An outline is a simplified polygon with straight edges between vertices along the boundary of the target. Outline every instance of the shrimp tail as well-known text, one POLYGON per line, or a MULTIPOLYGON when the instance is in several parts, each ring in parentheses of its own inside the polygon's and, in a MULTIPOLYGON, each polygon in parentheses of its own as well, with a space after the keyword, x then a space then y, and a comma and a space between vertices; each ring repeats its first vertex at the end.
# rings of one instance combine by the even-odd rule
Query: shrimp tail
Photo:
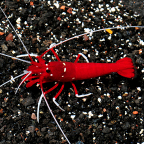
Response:
POLYGON ((127 57, 122 59, 121 59, 116 62, 116 64, 119 69, 117 72, 118 74, 124 77, 130 78, 134 78, 136 74, 135 67, 133 62, 131 58, 127 57))

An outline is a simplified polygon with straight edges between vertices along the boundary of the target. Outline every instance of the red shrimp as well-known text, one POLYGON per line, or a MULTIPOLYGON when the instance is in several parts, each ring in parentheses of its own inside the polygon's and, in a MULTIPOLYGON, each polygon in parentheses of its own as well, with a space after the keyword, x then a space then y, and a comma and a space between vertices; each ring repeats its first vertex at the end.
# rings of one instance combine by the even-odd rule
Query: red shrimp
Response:
MULTIPOLYGON (((131 58, 126 57, 119 60, 115 63, 90 63, 85 55, 81 53, 79 53, 74 63, 61 61, 60 59, 54 50, 55 47, 63 43, 78 37, 91 33, 104 30, 112 29, 127 28, 127 26, 123 27, 116 27, 104 29, 101 29, 87 33, 82 34, 68 39, 57 44, 50 48, 41 55, 40 56, 29 54, 28 50, 27 49, 21 39, 16 32, 15 28, 13 26, 2 9, 0 6, 1 10, 9 22, 21 42, 27 53, 26 55, 21 55, 21 57, 24 56, 29 56, 31 62, 15 57, 14 57, 1 53, 0 54, 1 55, 13 58, 30 64, 30 66, 24 72, 24 73, 14 78, 15 79, 22 76, 22 81, 19 85, 16 91, 16 94, 19 88, 23 82, 28 81, 29 81, 26 86, 26 87, 30 87, 36 83, 40 84, 40 86, 42 93, 39 100, 38 104, 37 113, 37 120, 39 123, 39 112, 40 104, 43 97, 46 103, 46 104, 56 123, 64 136, 69 144, 70 144, 70 142, 64 133, 52 112, 50 108, 45 95, 53 90, 58 86, 61 81, 62 85, 60 89, 56 95, 54 96, 53 101, 60 109, 64 111, 59 105, 56 101, 57 98, 63 90, 65 82, 71 82, 75 92, 75 96, 78 97, 83 97, 91 95, 92 93, 85 94, 81 95, 78 95, 78 92, 75 85, 72 81, 79 80, 89 79, 92 78, 97 77, 115 72, 124 77, 131 78, 135 77, 135 74, 134 65, 131 58), (50 49, 55 56, 57 60, 58 61, 52 62, 45 63, 47 62, 42 58, 46 53, 50 51, 50 49), (57 82, 53 87, 46 91, 44 91, 43 86, 43 84, 49 82, 57 82), (85 59, 87 63, 77 63, 80 56, 81 56, 85 59), (32 57, 30 56, 35 56, 38 60, 38 62, 33 61, 32 57)), ((144 26, 128 26, 131 27, 139 27, 143 28, 144 26)), ((0 87, 4 85, 11 81, 6 81, 8 82, 3 83, 0 87)))

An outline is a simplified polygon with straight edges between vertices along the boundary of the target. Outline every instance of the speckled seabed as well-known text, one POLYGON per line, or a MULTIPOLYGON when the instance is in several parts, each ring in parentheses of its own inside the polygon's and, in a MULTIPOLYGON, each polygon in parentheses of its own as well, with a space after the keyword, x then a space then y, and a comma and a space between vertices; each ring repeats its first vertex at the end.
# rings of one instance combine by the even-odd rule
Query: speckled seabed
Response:
MULTIPOLYGON (((74 62, 79 52, 85 54, 90 62, 105 63, 103 62, 111 63, 128 56, 132 58, 135 64, 137 75, 134 79, 124 78, 116 73, 92 79, 74 82, 78 90, 79 94, 94 93, 90 96, 85 98, 76 98, 71 84, 67 83, 57 101, 66 112, 61 111, 53 102, 52 99, 59 90, 61 85, 53 91, 46 95, 51 108, 60 125, 72 144, 144 144, 144 130, 143 126, 144 106, 143 102, 144 98, 144 59, 144 29, 135 27, 137 28, 125 28, 113 30, 112 34, 105 31, 94 33, 78 38, 74 39, 56 47, 55 50, 62 61, 74 62)), ((138 1, 131 1, 125 2, 121 0, 114 1, 112 0, 67 1, 41 1, 17 0, 11 1, 7 0, 0 3, 0 5, 3 9, 20 36, 27 48, 29 52, 40 55, 53 43, 57 43, 73 36, 94 30, 112 27, 123 26, 140 26, 144 25, 143 12, 143 3, 139 4, 138 1), (138 11, 131 6, 138 5, 138 11)), ((22 73, 30 64, 14 60, 0 55, 0 85, 10 79, 13 81, 0 88, 0 144, 10 143, 15 144, 30 144, 34 143, 41 144, 56 144, 67 143, 64 138, 43 101, 40 108, 40 118, 38 123, 36 119, 37 105, 41 92, 40 88, 37 84, 30 88, 26 88, 26 81, 20 88, 17 94, 15 94, 16 89, 21 81, 21 79, 12 80, 14 77, 22 73)), ((8 55, 15 56, 22 54, 26 54, 26 52, 13 30, 0 10, 0 52, 8 55), (11 33, 12 37, 6 37, 11 33)), ((57 60, 50 51, 45 58, 48 61, 57 60)), ((46 83, 43 88, 46 90, 52 87, 55 83, 46 83)), ((81 57, 79 62, 86 62, 81 57)), ((28 57, 23 59, 30 61, 28 57)))

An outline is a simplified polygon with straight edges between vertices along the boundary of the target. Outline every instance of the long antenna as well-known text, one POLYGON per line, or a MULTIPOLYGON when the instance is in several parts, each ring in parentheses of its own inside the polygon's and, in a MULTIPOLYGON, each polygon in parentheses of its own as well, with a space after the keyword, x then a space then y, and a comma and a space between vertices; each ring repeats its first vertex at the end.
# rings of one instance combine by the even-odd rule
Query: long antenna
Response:
POLYGON ((18 37, 23 46, 29 57, 31 61, 33 61, 26 47, 21 39, 13 26, 5 13, 1 7, 0 8, 1 10, 8 21, 11 26, 18 37))
MULTIPOLYGON (((42 93, 40 97, 40 99, 38 105, 40 108, 40 105, 42 98, 43 97, 50 112, 53 118, 61 132, 69 144, 71 144, 67 137, 60 126, 53 113, 49 105, 45 95, 44 92, 42 84, 42 82, 40 79, 40 85, 42 93)), ((39 115, 38 114, 38 116, 39 116, 39 115)), ((39 122, 39 121, 38 120, 38 122, 39 122)))
POLYGON ((26 60, 25 60, 15 57, 1 53, 0 54, 1 55, 12 58, 13 59, 14 59, 27 63, 31 64, 31 62, 26 60))
POLYGON ((71 144, 67 137, 64 133, 58 122, 55 117, 51 109, 45 96, 42 91, 42 96, 40 97, 43 97, 50 112, 57 125, 65 138, 69 144, 71 144))
POLYGON ((39 114, 40 106, 43 96, 43 94, 41 94, 41 95, 38 102, 37 111, 37 121, 39 124, 39 114))
POLYGON ((61 43, 56 44, 52 47, 51 47, 46 51, 42 54, 41 55, 40 57, 44 56, 49 50, 55 48, 55 47, 60 45, 61 44, 73 39, 78 38, 84 35, 90 34, 95 32, 104 31, 108 29, 117 29, 128 28, 132 28, 136 27, 140 28, 144 28, 144 26, 123 26, 121 27, 115 27, 105 28, 97 30, 94 30, 93 32, 93 30, 89 32, 78 35, 75 36, 67 39, 63 41, 59 42, 61 43))

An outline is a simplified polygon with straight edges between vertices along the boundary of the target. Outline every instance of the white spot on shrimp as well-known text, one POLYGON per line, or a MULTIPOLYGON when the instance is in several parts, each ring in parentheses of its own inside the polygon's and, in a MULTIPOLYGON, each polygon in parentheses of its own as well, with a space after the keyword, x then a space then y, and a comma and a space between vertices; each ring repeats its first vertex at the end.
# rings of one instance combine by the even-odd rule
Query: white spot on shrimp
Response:
POLYGON ((66 72, 66 68, 64 68, 64 72, 66 72))

